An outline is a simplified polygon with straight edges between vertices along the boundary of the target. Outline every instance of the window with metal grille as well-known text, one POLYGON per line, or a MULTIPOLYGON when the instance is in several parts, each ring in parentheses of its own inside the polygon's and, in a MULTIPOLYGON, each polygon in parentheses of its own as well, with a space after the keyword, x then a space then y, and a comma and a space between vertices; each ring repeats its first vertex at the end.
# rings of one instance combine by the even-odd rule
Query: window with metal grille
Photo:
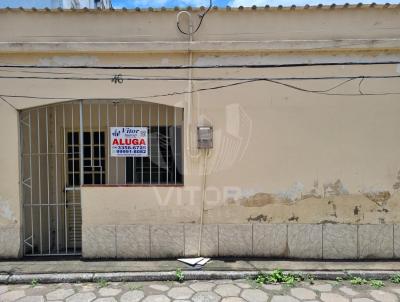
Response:
MULTIPOLYGON (((105 184, 106 179, 105 176, 105 136, 104 132, 83 132, 83 184, 105 184)), ((68 186, 73 187, 80 185, 80 132, 69 132, 67 140, 68 156, 68 186)))
POLYGON ((182 168, 181 164, 182 160, 182 132, 180 126, 172 126, 168 127, 164 126, 155 126, 153 127, 149 127, 149 157, 130 157, 126 158, 126 183, 131 184, 182 184, 183 182, 182 168))

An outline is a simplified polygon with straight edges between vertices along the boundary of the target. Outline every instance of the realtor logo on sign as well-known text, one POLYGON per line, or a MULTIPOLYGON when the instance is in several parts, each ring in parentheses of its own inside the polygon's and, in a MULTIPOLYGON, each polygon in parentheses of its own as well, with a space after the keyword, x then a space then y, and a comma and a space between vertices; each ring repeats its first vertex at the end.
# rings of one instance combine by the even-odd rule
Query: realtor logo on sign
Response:
POLYGON ((148 129, 145 127, 110 127, 111 143, 111 150, 110 154, 114 157, 148 157, 148 129))

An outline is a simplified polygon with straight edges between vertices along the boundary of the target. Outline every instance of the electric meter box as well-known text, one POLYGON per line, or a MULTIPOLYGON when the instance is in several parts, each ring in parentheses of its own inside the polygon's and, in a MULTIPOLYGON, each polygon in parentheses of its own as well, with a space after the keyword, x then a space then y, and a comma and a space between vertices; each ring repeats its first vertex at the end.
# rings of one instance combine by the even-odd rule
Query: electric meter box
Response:
POLYGON ((198 149, 211 149, 213 146, 213 128, 209 126, 199 126, 198 128, 197 126, 198 145, 198 149))

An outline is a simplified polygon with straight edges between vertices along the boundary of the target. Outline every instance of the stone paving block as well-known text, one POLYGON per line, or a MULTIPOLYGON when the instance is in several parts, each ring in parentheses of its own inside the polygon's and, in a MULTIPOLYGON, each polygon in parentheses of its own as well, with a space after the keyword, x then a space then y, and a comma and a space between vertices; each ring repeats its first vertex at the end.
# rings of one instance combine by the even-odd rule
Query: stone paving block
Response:
POLYGON ((168 286, 160 284, 153 284, 149 286, 151 288, 158 291, 166 291, 170 289, 168 286))
POLYGON ((287 232, 287 224, 253 224, 253 256, 274 257, 288 257, 287 232))
POLYGON ((268 291, 278 291, 282 290, 282 285, 278 284, 266 284, 262 285, 263 288, 268 291))
POLYGON ((123 294, 120 298, 120 302, 138 302, 142 299, 143 299, 145 295, 144 295, 143 291, 137 290, 132 290, 134 291, 129 291, 123 294))
POLYGON ((299 300, 295 298, 290 296, 281 295, 277 295, 272 297, 271 302, 299 302, 299 300))
POLYGON ((393 257, 394 246, 393 245, 393 225, 379 224, 381 225, 359 225, 358 234, 358 240, 359 258, 363 259, 372 258, 376 259, 391 258, 393 257))
POLYGON ((121 291, 121 289, 112 288, 105 287, 103 288, 102 288, 97 292, 101 295, 99 296, 108 297, 117 296, 121 291))
POLYGON ((241 294, 241 297, 247 301, 254 302, 267 302, 268 300, 268 296, 264 291, 257 289, 244 289, 241 294))
POLYGON ((168 291, 167 295, 171 298, 176 299, 189 299, 194 293, 195 292, 191 289, 187 287, 175 287, 168 291))
POLYGON ((104 298, 99 298, 93 301, 94 302, 117 302, 117 300, 113 297, 106 297, 104 298))
POLYGON ((211 291, 215 284, 209 282, 197 282, 188 286, 196 292, 211 291))
POLYGON ((199 292, 193 295, 192 300, 194 302, 216 302, 220 301, 221 298, 216 294, 213 292, 205 291, 207 292, 199 292))
POLYGON ((66 302, 90 302, 97 298, 93 292, 88 292, 86 293, 79 293, 75 294, 72 296, 66 299, 66 302))
POLYGON ((252 287, 249 283, 243 282, 239 282, 235 283, 236 285, 243 289, 250 289, 252 287))
POLYGON ((322 293, 320 299, 324 302, 349 302, 349 299, 341 295, 333 293, 322 293))
POLYGON ((247 256, 252 254, 252 224, 220 224, 219 227, 219 256, 247 256))
POLYGON ((323 259, 357 259, 357 225, 341 224, 324 224, 323 227, 323 259))
POLYGON ((398 302, 398 300, 397 296, 391 293, 381 290, 372 290, 371 292, 370 290, 370 294, 376 301, 383 302, 398 302))
POLYGON ((177 224, 175 225, 152 225, 150 229, 151 250, 151 257, 157 258, 180 257, 184 255, 184 224, 177 224))
POLYGON ((316 291, 323 292, 328 292, 332 291, 333 288, 331 284, 316 284, 311 286, 310 287, 310 288, 316 291))
POLYGON ((309 300, 317 298, 316 297, 316 293, 311 290, 304 288, 294 288, 290 290, 291 295, 299 299, 304 300, 309 300))
POLYGON ((216 293, 222 297, 237 296, 238 296, 241 290, 240 288, 235 285, 231 284, 220 284, 222 285, 218 285, 214 290, 216 293))
POLYGON ((62 300, 74 294, 75 293, 74 289, 69 289, 62 288, 55 290, 47 294, 46 297, 47 300, 62 300))
POLYGON ((18 300, 18 302, 45 302, 45 300, 43 296, 26 296, 18 300))
POLYGON ((395 224, 397 225, 394 225, 394 257, 396 258, 400 258, 400 226, 399 224, 395 224))
POLYGON ((344 286, 342 287, 340 287, 339 290, 349 296, 355 296, 359 294, 360 293, 356 291, 351 288, 344 286))
POLYGON ((228 298, 224 298, 220 301, 223 302, 248 302, 243 299, 239 297, 226 297, 228 298))
MULTIPOLYGON (((202 235, 201 252, 201 256, 206 256, 210 257, 214 256, 218 256, 218 225, 212 224, 203 225, 202 235)), ((196 224, 185 224, 184 228, 185 236, 185 256, 190 257, 197 256, 198 252, 198 248, 200 232, 200 225, 196 224)))
POLYGON ((116 258, 116 229, 115 225, 101 225, 97 226, 87 225, 83 225, 82 230, 82 254, 84 258, 116 258))
POLYGON ((172 301, 166 296, 162 295, 151 295, 147 297, 142 301, 145 302, 168 302, 172 301))
POLYGON ((8 291, 8 286, 6 285, 0 285, 0 295, 8 291))
POLYGON ((20 245, 20 226, 15 224, 16 225, 6 225, 0 226, 0 258, 17 258, 19 257, 20 245))
POLYGON ((375 302, 374 300, 367 298, 356 298, 352 299, 352 302, 375 302))
POLYGON ((288 224, 288 238, 289 256, 295 258, 299 258, 322 259, 322 225, 318 224, 288 224))
POLYGON ((150 225, 117 225, 116 227, 117 245, 116 249, 118 258, 150 258, 150 225))
POLYGON ((13 291, 9 291, 0 295, 0 301, 3 302, 9 302, 18 300, 20 298, 25 296, 25 292, 22 290, 11 290, 13 291))

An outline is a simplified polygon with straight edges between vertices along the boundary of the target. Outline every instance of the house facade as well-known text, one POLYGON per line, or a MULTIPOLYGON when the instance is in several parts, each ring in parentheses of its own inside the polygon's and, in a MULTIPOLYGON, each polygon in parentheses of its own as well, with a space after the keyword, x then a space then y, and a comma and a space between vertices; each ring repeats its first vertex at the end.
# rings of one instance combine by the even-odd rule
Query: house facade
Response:
POLYGON ((320 259, 391 259, 400 257, 400 30, 400 7, 395 5, 333 6, 312 7, 212 8, 197 27, 203 10, 57 10, 0 9, 0 220, 0 258, 80 255, 85 258, 164 258, 202 255, 214 257, 233 256, 320 259))

